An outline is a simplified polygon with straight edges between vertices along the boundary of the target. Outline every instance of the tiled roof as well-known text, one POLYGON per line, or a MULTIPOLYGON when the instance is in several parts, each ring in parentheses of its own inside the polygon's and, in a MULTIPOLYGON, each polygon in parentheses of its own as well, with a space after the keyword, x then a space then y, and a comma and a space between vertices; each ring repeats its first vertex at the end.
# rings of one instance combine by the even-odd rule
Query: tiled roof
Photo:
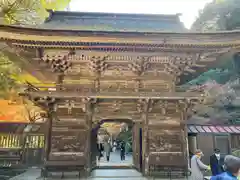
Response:
POLYGON ((164 31, 175 32, 181 32, 186 31, 182 22, 180 22, 179 15, 165 15, 157 14, 159 15, 149 14, 128 14, 106 13, 101 13, 79 12, 64 12, 58 11, 60 12, 52 12, 48 20, 42 25, 38 28, 51 29, 71 30, 94 31, 100 31, 131 32, 160 32, 164 31))
POLYGON ((23 127, 22 129, 27 125, 24 123, 13 123, 1 122, 0 125, 0 133, 15 133, 17 130, 18 129, 22 127, 23 127))
POLYGON ((225 133, 236 134, 240 134, 240 125, 236 126, 230 125, 231 126, 223 125, 216 125, 218 126, 214 125, 188 125, 188 133, 214 133, 212 134, 221 133, 225 133))

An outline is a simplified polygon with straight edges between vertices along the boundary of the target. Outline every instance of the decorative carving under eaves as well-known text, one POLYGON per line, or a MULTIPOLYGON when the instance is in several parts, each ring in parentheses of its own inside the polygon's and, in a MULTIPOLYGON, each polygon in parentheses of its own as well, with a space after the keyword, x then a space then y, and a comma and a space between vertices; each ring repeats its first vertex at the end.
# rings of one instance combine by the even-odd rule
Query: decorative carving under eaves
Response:
POLYGON ((84 98, 82 100, 82 111, 85 112, 89 112, 93 110, 95 103, 96 105, 97 100, 95 98, 91 98, 88 97, 84 98))
POLYGON ((180 112, 181 111, 185 108, 186 104, 186 102, 182 100, 178 100, 175 104, 176 108, 176 112, 180 112))
POLYGON ((162 115, 166 115, 168 105, 168 101, 166 100, 151 100, 149 106, 149 112, 152 112, 153 108, 155 108, 156 107, 161 109, 161 111, 162 115))
POLYGON ((137 102, 137 111, 140 113, 144 113, 148 110, 149 104, 151 101, 150 99, 139 99, 137 102))
POLYGON ((154 107, 158 102, 160 100, 152 99, 149 101, 149 110, 147 111, 151 112, 152 112, 152 111, 154 107))
POLYGON ((114 68, 113 74, 114 76, 118 77, 122 76, 120 77, 124 76, 123 69, 121 66, 118 66, 114 68))
POLYGON ((119 111, 122 107, 123 103, 122 105, 122 101, 117 100, 113 102, 113 106, 112 107, 114 112, 115 112, 119 111))
POLYGON ((162 100, 161 100, 158 102, 160 105, 162 115, 166 115, 166 111, 168 106, 168 101, 162 100))
POLYGON ((53 72, 62 73, 66 72, 71 66, 71 61, 70 63, 68 56, 71 54, 69 53, 69 54, 65 55, 67 54, 53 55, 48 55, 44 56, 41 58, 45 63, 49 64, 53 72))
POLYGON ((204 58, 201 54, 197 53, 199 54, 190 55, 181 57, 179 56, 173 56, 171 57, 171 61, 168 62, 170 63, 165 64, 165 67, 164 72, 165 70, 168 74, 172 74, 176 76, 180 76, 182 74, 194 73, 196 71, 192 68, 197 67, 205 67, 205 65, 199 64, 196 63, 199 62, 204 58))
POLYGON ((91 71, 94 75, 100 76, 101 75, 103 71, 105 71, 108 66, 107 62, 106 64, 106 59, 108 58, 107 56, 103 57, 98 56, 98 57, 93 56, 89 61, 89 65, 88 66, 91 71))
POLYGON ((137 60, 132 62, 133 63, 129 64, 129 66, 130 70, 134 72, 136 75, 140 76, 144 74, 149 67, 150 66, 149 61, 149 57, 137 57, 137 60))
POLYGON ((143 88, 142 81, 140 80, 136 80, 135 83, 134 91, 137 92, 141 91, 139 90, 143 88))
POLYGON ((72 100, 66 100, 68 112, 68 114, 71 114, 72 113, 72 109, 73 109, 75 105, 74 106, 74 101, 72 100))
POLYGON ((209 62, 216 60, 216 57, 218 57, 223 54, 230 52, 232 50, 232 46, 231 48, 225 48, 217 49, 214 51, 196 54, 198 55, 196 56, 198 61, 204 62, 208 62, 211 61, 209 62))
POLYGON ((34 102, 40 106, 46 108, 51 108, 51 111, 55 111, 54 112, 58 109, 57 108, 56 104, 55 104, 57 100, 56 99, 51 97, 46 96, 44 97, 38 97, 33 99, 34 102))
POLYGON ((185 106, 184 107, 185 111, 187 114, 187 115, 191 116, 194 111, 194 106, 199 103, 201 103, 201 99, 198 100, 194 99, 187 99, 185 102, 185 106))

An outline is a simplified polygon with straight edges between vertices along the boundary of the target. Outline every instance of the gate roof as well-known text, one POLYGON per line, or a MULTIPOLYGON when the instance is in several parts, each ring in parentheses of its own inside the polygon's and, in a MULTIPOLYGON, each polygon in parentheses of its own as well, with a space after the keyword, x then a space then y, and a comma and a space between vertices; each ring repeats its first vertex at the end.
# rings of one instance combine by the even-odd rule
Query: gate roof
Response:
POLYGON ((219 134, 223 133, 234 134, 240 134, 240 127, 238 124, 237 126, 229 125, 231 126, 227 125, 188 125, 188 133, 195 133, 193 134, 198 133, 196 134, 201 133, 219 134))

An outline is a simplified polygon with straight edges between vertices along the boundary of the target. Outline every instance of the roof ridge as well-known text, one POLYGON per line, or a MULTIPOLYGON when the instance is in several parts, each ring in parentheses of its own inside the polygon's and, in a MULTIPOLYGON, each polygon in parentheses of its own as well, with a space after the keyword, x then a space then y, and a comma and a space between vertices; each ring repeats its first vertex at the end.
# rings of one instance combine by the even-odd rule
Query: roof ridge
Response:
POLYGON ((87 15, 96 16, 118 16, 127 17, 131 16, 140 17, 146 17, 151 18, 149 17, 155 18, 159 17, 172 18, 177 18, 181 15, 180 13, 172 14, 154 14, 136 13, 120 13, 102 12, 86 12, 66 11, 59 11, 47 10, 50 14, 54 15, 58 15, 73 16, 83 16, 87 15))

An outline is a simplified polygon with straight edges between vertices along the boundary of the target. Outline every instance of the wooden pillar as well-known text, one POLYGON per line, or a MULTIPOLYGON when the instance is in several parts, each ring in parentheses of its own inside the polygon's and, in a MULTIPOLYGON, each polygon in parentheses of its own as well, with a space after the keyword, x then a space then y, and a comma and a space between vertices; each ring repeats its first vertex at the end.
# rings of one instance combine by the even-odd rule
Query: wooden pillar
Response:
POLYGON ((186 102, 184 101, 179 100, 177 103, 178 103, 178 108, 181 113, 181 120, 184 125, 184 136, 183 143, 186 143, 184 144, 183 145, 184 156, 186 160, 187 158, 187 168, 191 167, 190 166, 190 162, 189 155, 190 157, 189 150, 189 145, 188 132, 187 128, 188 130, 186 123, 187 119, 187 115, 189 108, 189 102, 190 104, 192 103, 187 100, 186 102))
POLYGON ((141 122, 135 122, 132 129, 132 136, 133 142, 132 146, 133 152, 133 161, 136 168, 140 173, 142 170, 142 165, 143 161, 142 163, 143 158, 141 152, 142 154, 142 139, 139 138, 141 138, 140 135, 141 122))
POLYGON ((189 137, 188 135, 188 140, 189 150, 190 152, 195 153, 195 152, 197 148, 197 136, 195 135, 190 135, 189 137))
POLYGON ((92 134, 92 124, 93 110, 93 106, 91 100, 86 98, 85 100, 84 98, 85 108, 85 119, 87 126, 87 132, 88 134, 86 146, 86 156, 87 162, 85 167, 86 175, 89 176, 90 176, 92 165, 92 134))
POLYGON ((58 75, 57 78, 56 82, 57 86, 56 85, 56 90, 61 90, 62 88, 62 86, 64 78, 64 74, 62 73, 58 75))
POLYGON ((143 105, 144 108, 143 109, 142 115, 143 127, 143 140, 144 152, 143 157, 144 155, 143 160, 143 174, 146 176, 150 175, 149 174, 149 126, 148 113, 149 105, 149 101, 152 101, 148 99, 147 98, 143 105))
POLYGON ((45 161, 48 161, 49 160, 49 156, 51 149, 51 137, 52 131, 53 115, 54 105, 49 105, 47 108, 47 117, 48 119, 45 126, 46 127, 45 130, 45 150, 44 154, 45 158, 45 161))

